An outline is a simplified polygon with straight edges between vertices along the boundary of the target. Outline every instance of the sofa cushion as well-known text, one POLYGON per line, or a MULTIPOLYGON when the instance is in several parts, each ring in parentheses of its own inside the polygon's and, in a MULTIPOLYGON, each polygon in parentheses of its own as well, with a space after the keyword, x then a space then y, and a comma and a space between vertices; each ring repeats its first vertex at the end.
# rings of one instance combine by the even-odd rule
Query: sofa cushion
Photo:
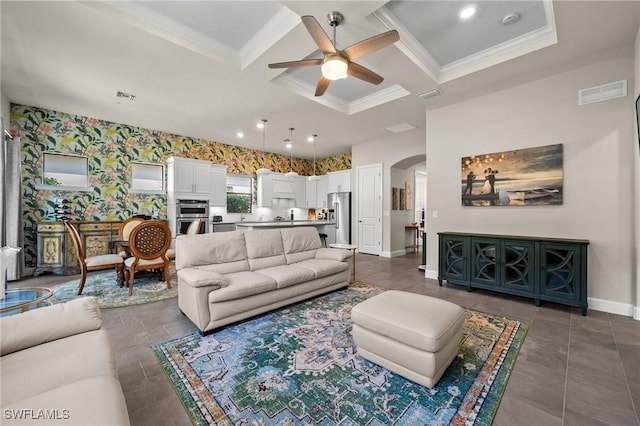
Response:
POLYGON ((303 226, 305 227, 282 228, 280 231, 282 235, 283 244, 285 253, 291 253, 312 250, 322 248, 322 245, 319 236, 318 230, 312 226, 303 226))
MULTIPOLYGON (((34 346, 3 356, 0 362, 0 374, 2 378, 2 402, 3 406, 39 393, 51 390, 67 384, 97 376, 109 376, 117 379, 117 371, 115 357, 110 339, 105 329, 101 329, 73 335, 69 337, 34 346)), ((21 327, 25 332, 31 327, 21 327)), ((55 323, 51 322, 50 326, 55 328, 55 323)))
POLYGON ((176 269, 179 270, 189 267, 242 261, 247 259, 247 255, 244 235, 242 231, 234 231, 232 232, 213 233, 192 235, 181 235, 176 238, 176 269))
POLYGON ((209 302, 212 303, 240 299, 244 297, 267 292, 277 289, 277 282, 271 277, 253 272, 246 271, 226 275, 225 278, 230 282, 227 287, 214 290, 209 293, 209 302))
POLYGON ((256 272, 256 273, 268 276, 277 282, 277 288, 282 288, 297 284, 315 279, 315 273, 310 269, 293 265, 283 265, 274 267, 262 269, 256 272))
POLYGON ((311 259, 296 263, 295 266, 305 268, 310 270, 314 272, 316 278, 320 278, 339 273, 348 269, 348 264, 345 262, 341 262, 333 260, 327 259, 311 259))
POLYGON ((189 285, 193 287, 200 287, 213 286, 220 288, 228 286, 229 282, 224 276, 218 273, 197 268, 187 268, 177 272, 178 278, 185 281, 189 285))
POLYGON ((102 319, 97 300, 92 297, 84 297, 64 303, 28 311, 21 314, 0 318, 0 351, 3 356, 20 350, 77 334, 99 329, 102 325, 102 319), (30 325, 26 328, 24 324, 30 325))
POLYGON ((245 232, 245 239, 249 263, 251 272, 270 267, 281 265, 286 265, 286 259, 284 255, 284 251, 281 233, 279 229, 267 230, 259 232, 245 232))
MULTIPOLYGON (((58 424, 68 426, 107 425, 130 425, 126 403, 118 380, 113 377, 105 376, 84 379, 55 388, 42 393, 34 393, 22 400, 6 404, 4 398, 7 392, 3 392, 3 425, 52 424, 58 424), (30 410, 36 413, 40 410, 53 410, 59 420, 44 421, 40 419, 18 419, 13 416, 6 416, 21 409, 30 410)), ((36 377, 36 381, 42 380, 42 377, 36 377)))

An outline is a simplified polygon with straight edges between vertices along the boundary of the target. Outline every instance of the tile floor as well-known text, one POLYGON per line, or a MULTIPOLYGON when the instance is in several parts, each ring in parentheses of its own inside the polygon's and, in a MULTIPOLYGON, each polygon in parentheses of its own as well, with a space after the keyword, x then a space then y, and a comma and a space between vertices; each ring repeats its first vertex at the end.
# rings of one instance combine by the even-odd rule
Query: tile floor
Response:
MULTIPOLYGON (((463 306, 520 320, 529 324, 529 331, 522 347, 494 421, 494 425, 566 425, 640 425, 640 322, 629 318, 591 310, 583 318, 577 309, 555 304, 544 304, 537 308, 531 300, 496 294, 479 290, 468 292, 463 288, 446 284, 439 288, 437 281, 427 279, 416 269, 420 258, 414 254, 391 259, 357 254, 357 279, 386 288, 409 291, 449 300, 463 306)), ((116 350, 120 379, 128 407, 132 425, 189 425, 190 421, 171 385, 164 375, 149 346, 158 342, 194 331, 196 327, 177 309, 177 298, 150 304, 103 310, 104 325, 110 333, 116 350)), ((24 279, 9 286, 55 285, 75 278, 48 275, 24 279)))

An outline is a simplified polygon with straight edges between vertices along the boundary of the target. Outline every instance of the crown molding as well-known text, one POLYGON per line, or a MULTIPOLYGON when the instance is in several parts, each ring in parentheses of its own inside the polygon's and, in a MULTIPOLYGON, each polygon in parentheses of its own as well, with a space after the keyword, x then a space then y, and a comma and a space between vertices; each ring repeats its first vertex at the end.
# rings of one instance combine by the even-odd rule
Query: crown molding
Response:
POLYGON ((532 52, 557 43, 557 37, 552 0, 542 0, 547 24, 544 26, 525 34, 448 64, 442 65, 424 47, 390 10, 384 6, 373 14, 386 27, 390 29, 396 28, 400 35, 400 41, 396 42, 396 46, 413 62, 424 72, 438 84, 444 83, 532 52))
POLYGON ((239 51, 240 63, 240 68, 243 70, 256 60, 276 43, 297 26, 301 23, 300 16, 288 8, 283 6, 277 14, 248 41, 239 51))
POLYGON ((240 70, 240 54, 234 49, 204 34, 150 9, 137 2, 113 2, 83 1, 79 3, 102 13, 124 21, 137 28, 185 48, 240 70))
POLYGON ((396 84, 392 86, 375 92, 369 95, 351 102, 348 105, 348 114, 351 115, 395 100, 401 98, 410 94, 411 93, 401 86, 396 84))

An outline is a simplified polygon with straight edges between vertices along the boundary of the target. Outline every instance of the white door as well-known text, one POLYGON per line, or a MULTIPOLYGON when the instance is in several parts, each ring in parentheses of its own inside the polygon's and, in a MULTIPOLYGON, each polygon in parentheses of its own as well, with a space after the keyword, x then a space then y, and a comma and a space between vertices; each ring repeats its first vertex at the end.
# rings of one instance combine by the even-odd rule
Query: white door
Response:
POLYGON ((375 164, 371 165, 357 167, 358 203, 358 251, 361 253, 380 255, 382 244, 382 164, 375 164))

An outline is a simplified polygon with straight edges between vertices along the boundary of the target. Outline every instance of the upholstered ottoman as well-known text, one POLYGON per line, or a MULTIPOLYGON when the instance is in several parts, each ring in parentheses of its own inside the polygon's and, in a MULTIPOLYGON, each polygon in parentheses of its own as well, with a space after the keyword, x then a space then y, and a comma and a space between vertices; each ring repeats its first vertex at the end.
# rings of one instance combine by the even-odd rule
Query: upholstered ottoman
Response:
POLYGON ((375 296, 354 306, 351 313, 353 324, 352 334, 358 355, 410 380, 430 388, 434 386, 457 354, 462 335, 462 326, 464 319, 464 309, 454 303, 427 296, 412 293, 390 290, 375 296))

